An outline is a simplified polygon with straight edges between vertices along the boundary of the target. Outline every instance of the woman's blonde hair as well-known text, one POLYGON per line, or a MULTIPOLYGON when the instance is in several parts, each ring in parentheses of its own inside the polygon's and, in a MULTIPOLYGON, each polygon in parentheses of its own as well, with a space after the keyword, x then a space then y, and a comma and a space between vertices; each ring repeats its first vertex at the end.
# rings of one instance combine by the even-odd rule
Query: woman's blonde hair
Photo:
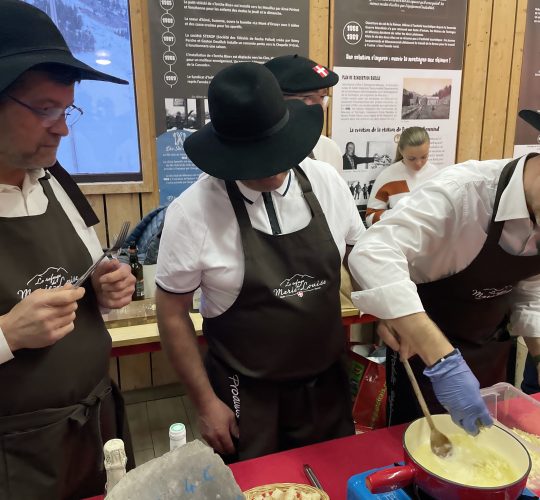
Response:
POLYGON ((413 147, 420 146, 426 143, 430 143, 430 139, 429 135, 426 130, 422 127, 411 127, 404 129, 400 136, 396 151, 396 155, 394 161, 395 162, 401 161, 403 158, 401 151, 405 148, 411 146, 413 147))

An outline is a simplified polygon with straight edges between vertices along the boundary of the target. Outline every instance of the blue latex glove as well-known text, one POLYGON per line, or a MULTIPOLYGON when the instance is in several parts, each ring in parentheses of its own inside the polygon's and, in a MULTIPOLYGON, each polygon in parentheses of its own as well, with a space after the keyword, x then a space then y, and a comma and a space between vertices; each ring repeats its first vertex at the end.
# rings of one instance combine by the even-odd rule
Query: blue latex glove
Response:
POLYGON ((466 363, 459 351, 433 366, 424 370, 424 374, 431 379, 434 392, 437 398, 450 414, 453 421, 472 435, 477 435, 481 426, 491 426, 493 421, 479 392, 479 382, 466 363))

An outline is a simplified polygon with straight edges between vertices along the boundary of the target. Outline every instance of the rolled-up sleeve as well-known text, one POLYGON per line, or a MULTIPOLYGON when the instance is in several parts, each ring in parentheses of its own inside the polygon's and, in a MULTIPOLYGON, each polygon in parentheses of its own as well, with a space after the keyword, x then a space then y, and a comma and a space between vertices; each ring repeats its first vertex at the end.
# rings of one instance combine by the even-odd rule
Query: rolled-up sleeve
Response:
POLYGON ((424 311, 423 306, 416 290, 416 285, 410 280, 401 280, 401 281, 368 290, 353 292, 351 297, 354 304, 359 310, 373 315, 381 319, 391 319, 400 317, 415 313, 424 311))
POLYGON ((512 292, 512 305, 510 322, 512 335, 527 337, 540 337, 540 274, 519 282, 512 292))
POLYGON ((14 356, 7 343, 7 341, 2 331, 2 329, 0 329, 0 364, 2 364, 14 358, 14 356))

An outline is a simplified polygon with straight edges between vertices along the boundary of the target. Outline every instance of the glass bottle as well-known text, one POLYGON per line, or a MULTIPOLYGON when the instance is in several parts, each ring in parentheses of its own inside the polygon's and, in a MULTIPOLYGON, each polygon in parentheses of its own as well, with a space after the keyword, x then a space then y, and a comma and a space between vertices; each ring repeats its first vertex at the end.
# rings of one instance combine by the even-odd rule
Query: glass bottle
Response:
POLYGON ((139 300, 143 300, 145 297, 144 290, 144 286, 143 267, 138 258, 137 248, 135 243, 131 243, 128 250, 129 256, 129 265, 130 265, 132 274, 135 276, 136 280, 135 286, 135 290, 132 296, 132 300, 136 301, 139 300))

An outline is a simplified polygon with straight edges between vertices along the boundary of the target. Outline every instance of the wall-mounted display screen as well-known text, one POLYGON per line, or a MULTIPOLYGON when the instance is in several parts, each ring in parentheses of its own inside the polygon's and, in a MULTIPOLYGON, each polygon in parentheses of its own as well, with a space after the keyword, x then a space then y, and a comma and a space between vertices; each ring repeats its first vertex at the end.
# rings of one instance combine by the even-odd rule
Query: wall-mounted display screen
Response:
POLYGON ((69 136, 62 140, 57 159, 79 182, 110 182, 142 180, 137 120, 128 0, 25 0, 47 13, 59 28, 75 56, 92 67, 128 81, 130 85, 119 85, 107 82, 83 81, 75 87, 75 104, 84 110, 83 117, 71 128, 69 136))

